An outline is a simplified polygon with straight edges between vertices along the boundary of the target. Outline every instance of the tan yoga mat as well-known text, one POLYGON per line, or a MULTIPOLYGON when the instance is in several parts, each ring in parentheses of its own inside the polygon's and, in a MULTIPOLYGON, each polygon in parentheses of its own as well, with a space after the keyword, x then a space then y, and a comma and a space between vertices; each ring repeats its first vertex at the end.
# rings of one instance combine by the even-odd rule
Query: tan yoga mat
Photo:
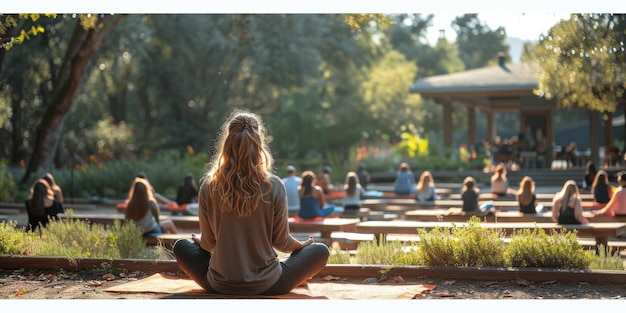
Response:
POLYGON ((212 294, 206 292, 196 283, 191 279, 172 276, 160 273, 156 273, 146 278, 126 283, 104 289, 105 292, 122 293, 151 293, 174 294, 182 294, 190 296, 205 297, 228 298, 265 299, 329 299, 324 296, 312 296, 308 294, 309 290, 302 288, 297 288, 293 291, 285 295, 269 296, 250 296, 234 295, 212 294))

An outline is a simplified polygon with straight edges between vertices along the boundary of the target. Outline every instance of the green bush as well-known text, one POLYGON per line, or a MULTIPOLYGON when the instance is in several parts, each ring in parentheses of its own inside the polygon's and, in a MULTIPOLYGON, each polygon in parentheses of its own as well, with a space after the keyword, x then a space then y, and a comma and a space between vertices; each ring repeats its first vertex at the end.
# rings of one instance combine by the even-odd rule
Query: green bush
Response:
POLYGON ((350 255, 348 251, 344 251, 338 248, 334 247, 330 249, 330 254, 328 259, 327 264, 349 264, 351 263, 351 259, 350 255))
POLYGON ((115 259, 126 258, 149 259, 173 259, 172 254, 163 247, 146 247, 141 230, 132 223, 122 223, 117 222, 109 229, 99 224, 90 224, 84 221, 71 218, 72 210, 68 209, 66 213, 69 218, 62 220, 53 220, 39 232, 26 232, 24 228, 16 227, 16 221, 0 223, 0 254, 46 256, 57 256, 66 257, 71 260, 78 258, 98 258, 115 259))
POLYGON ((480 226, 480 219, 474 216, 468 221, 468 225, 463 227, 455 226, 451 228, 437 228, 429 232, 422 229, 417 229, 420 239, 417 245, 417 251, 418 259, 426 265, 447 266, 472 266, 476 267, 489 266, 502 266, 506 264, 503 255, 505 249, 505 245, 500 232, 484 228, 480 226))
POLYGON ((402 255, 406 253, 404 250, 404 244, 397 240, 391 241, 387 241, 385 237, 381 239, 380 245, 376 240, 360 242, 357 248, 357 253, 355 257, 357 264, 383 264, 390 265, 397 264, 397 259, 402 255))
POLYGON ((519 230, 512 235, 504 256, 508 264, 515 267, 544 267, 564 269, 581 269, 588 268, 594 257, 589 251, 585 251, 577 240, 577 232, 563 229, 560 231, 551 231, 549 235, 542 229, 536 227, 533 229, 527 229, 519 230))
POLYGON ((625 270, 624 262, 619 254, 619 250, 611 251, 610 247, 606 247, 603 245, 598 245, 598 254, 591 263, 589 267, 591 269, 617 270, 625 270))
MULTIPOLYGON (((119 199, 125 198, 135 176, 141 171, 145 172, 154 188, 161 194, 170 197, 175 196, 178 185, 182 180, 186 173, 192 173, 197 182, 201 177, 210 158, 205 154, 188 154, 181 157, 178 151, 172 150, 163 152, 153 159, 145 160, 125 160, 102 162, 92 162, 77 169, 66 169, 56 170, 52 172, 57 182, 63 190, 65 197, 80 198, 88 198, 95 196, 119 199)), ((39 177, 44 173, 35 173, 32 177, 39 177)))
POLYGON ((15 180, 7 164, 7 160, 0 160, 0 201, 12 201, 15 199, 17 190, 15 180))

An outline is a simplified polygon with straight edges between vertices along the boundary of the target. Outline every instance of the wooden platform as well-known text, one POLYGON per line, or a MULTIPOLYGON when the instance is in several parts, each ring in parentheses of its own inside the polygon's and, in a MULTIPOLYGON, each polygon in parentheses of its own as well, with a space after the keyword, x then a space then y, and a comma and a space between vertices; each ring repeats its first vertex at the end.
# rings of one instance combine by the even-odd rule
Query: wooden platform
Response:
MULTIPOLYGON (((497 223, 481 223, 480 226, 486 228, 501 231, 504 235, 509 236, 518 230, 523 229, 533 229, 536 227, 540 228, 547 232, 554 230, 559 231, 563 229, 570 230, 576 230, 578 236, 590 236, 596 238, 596 244, 602 244, 606 245, 609 237, 618 237, 626 234, 626 223, 615 222, 597 223, 593 223, 582 225, 560 225, 556 223, 513 222, 499 222, 497 223)), ((469 225, 465 222, 425 222, 400 220, 398 221, 370 221, 362 222, 357 225, 357 232, 374 234, 379 241, 384 235, 391 234, 417 234, 417 229, 423 229, 430 231, 437 227, 442 228, 461 227, 469 225)))
MULTIPOLYGON (((552 212, 530 214, 517 211, 506 211, 504 212, 497 212, 485 215, 480 217, 481 221, 488 222, 526 222, 549 223, 553 222, 551 221, 552 212)), ((403 219, 417 221, 433 221, 456 222, 466 222, 472 215, 466 215, 454 214, 446 215, 447 209, 435 209, 429 210, 421 209, 404 212, 403 219)), ((594 217, 591 213, 587 212, 582 213, 589 221, 594 223, 601 222, 622 222, 626 223, 626 216, 609 217, 601 216, 594 217)))

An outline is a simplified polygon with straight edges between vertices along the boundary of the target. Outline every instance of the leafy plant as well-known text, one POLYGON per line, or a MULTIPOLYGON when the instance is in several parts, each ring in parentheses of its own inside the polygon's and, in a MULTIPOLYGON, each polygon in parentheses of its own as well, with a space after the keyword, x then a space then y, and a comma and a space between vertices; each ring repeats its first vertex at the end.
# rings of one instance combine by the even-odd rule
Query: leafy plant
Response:
POLYGON ((429 232, 422 229, 417 229, 420 239, 417 245, 417 251, 418 259, 427 265, 446 266, 473 266, 477 267, 486 266, 503 266, 505 263, 503 256, 505 245, 500 232, 484 228, 480 226, 480 219, 473 215, 468 222, 468 225, 463 227, 455 226, 451 228, 437 228, 429 232))
POLYGON ((351 262, 351 257, 349 251, 344 251, 342 250, 338 247, 332 247, 330 250, 330 255, 327 262, 329 264, 350 264, 351 262))
POLYGON ((150 259, 173 259, 171 253, 164 247, 146 247, 143 241, 141 230, 132 223, 122 223, 117 222, 109 229, 99 224, 90 224, 82 220, 72 219, 72 209, 66 209, 67 219, 61 220, 53 220, 39 232, 26 232, 24 228, 16 227, 16 221, 0 223, 0 254, 44 256, 60 256, 67 257, 71 262, 78 258, 101 258, 112 259, 127 258, 150 259))
POLYGON ((563 229, 560 231, 551 231, 549 235, 542 229, 536 227, 533 229, 527 229, 519 230, 513 234, 505 252, 504 257, 511 266, 520 267, 544 267, 564 269, 583 269, 588 267, 594 257, 589 251, 585 251, 577 240, 577 232, 563 229))
POLYGON ((616 270, 625 270, 624 262, 620 256, 618 250, 612 251, 610 246, 606 247, 602 244, 597 247, 598 253, 591 263, 589 267, 591 269, 616 270))
POLYGON ((404 244, 397 240, 391 241, 387 241, 385 236, 380 241, 380 243, 374 240, 370 241, 364 241, 360 243, 357 248, 357 253, 355 257, 357 264, 396 264, 396 260, 400 255, 404 253, 403 250, 404 244))
POLYGON ((7 164, 8 162, 3 159, 0 162, 0 201, 6 201, 14 199, 16 195, 16 185, 15 180, 7 164))

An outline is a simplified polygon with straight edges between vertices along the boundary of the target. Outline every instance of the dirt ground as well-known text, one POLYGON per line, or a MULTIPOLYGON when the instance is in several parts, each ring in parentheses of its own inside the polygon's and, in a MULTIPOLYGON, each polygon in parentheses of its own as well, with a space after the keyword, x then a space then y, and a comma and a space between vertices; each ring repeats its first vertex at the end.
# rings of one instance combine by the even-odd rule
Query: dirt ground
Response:
MULTIPOLYGON (((525 281, 485 281, 426 279, 405 280, 401 277, 394 277, 380 282, 376 278, 358 279, 347 279, 339 277, 316 277, 308 281, 308 286, 298 288, 299 292, 318 297, 324 296, 332 300, 352 299, 357 300, 441 299, 606 299, 620 300, 626 299, 626 285, 572 282, 545 282, 541 283, 525 281)), ((91 269, 73 272, 46 270, 0 270, 0 299, 173 299, 191 299, 187 296, 147 293, 108 293, 102 289, 147 277, 153 273, 136 272, 114 275, 106 273, 94 273, 91 269)), ((168 273, 170 275, 181 275, 168 273)))

